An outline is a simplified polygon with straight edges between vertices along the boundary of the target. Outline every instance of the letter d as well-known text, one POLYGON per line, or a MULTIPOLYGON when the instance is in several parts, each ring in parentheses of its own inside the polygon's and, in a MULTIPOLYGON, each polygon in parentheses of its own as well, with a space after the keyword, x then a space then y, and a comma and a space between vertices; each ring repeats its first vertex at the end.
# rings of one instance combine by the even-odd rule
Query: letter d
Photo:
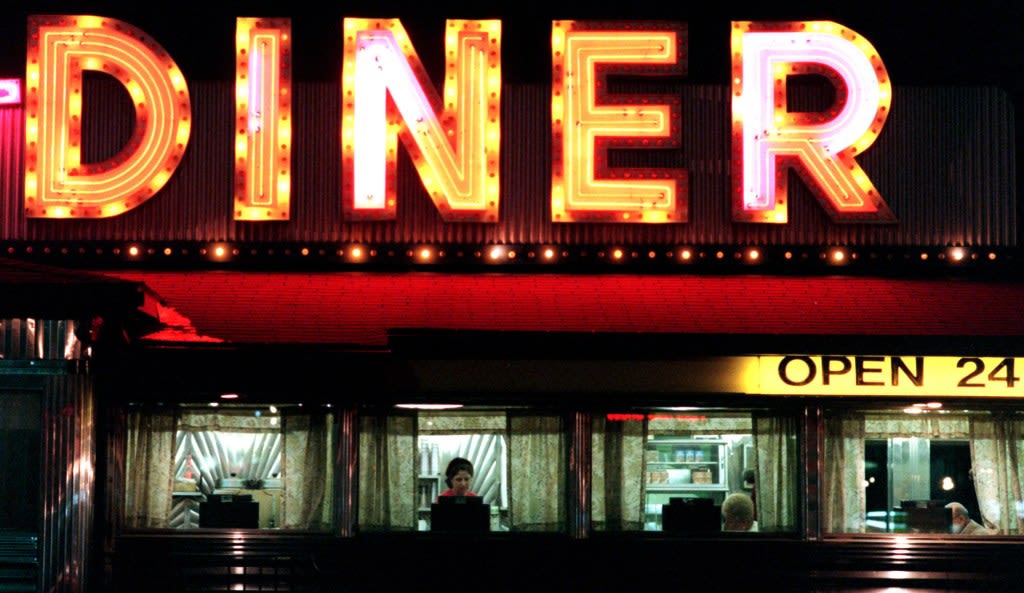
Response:
POLYGON ((25 204, 27 216, 46 218, 87 218, 116 216, 145 202, 166 184, 181 160, 190 134, 191 110, 187 84, 176 64, 164 50, 145 33, 126 23, 103 16, 29 16, 26 76, 26 127, 25 204), (87 70, 102 72, 116 78, 125 87, 135 108, 135 130, 129 142, 115 156, 98 163, 81 163, 82 73, 87 70))

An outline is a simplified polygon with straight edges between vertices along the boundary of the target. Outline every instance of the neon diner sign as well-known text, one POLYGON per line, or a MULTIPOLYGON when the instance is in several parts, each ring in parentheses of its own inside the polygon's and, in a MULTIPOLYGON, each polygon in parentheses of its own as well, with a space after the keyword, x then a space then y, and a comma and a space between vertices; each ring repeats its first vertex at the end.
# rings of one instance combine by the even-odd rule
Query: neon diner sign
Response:
MULTIPOLYGON (((186 80, 170 55, 151 36, 127 23, 102 16, 30 16, 26 68, 24 197, 29 218, 93 218, 118 216, 154 197, 178 168, 192 132, 191 105, 186 80), (135 107, 135 132, 119 153, 101 162, 81 162, 82 78, 85 71, 102 71, 121 81, 135 107)), ((448 20, 444 40, 446 75, 439 91, 430 80, 399 19, 344 18, 341 87, 342 204, 349 221, 395 219, 397 146, 404 145, 441 217, 446 221, 497 222, 500 194, 501 21, 495 20, 448 20)), ((735 222, 780 223, 787 222, 787 169, 795 169, 829 215, 837 222, 894 222, 895 217, 855 159, 877 139, 889 112, 892 90, 884 64, 867 39, 830 21, 773 22, 736 21, 732 25, 732 211, 735 222), (789 112, 786 102, 787 77, 802 74, 823 76, 835 88, 835 103, 822 112, 789 112)), ((676 77, 687 73, 686 23, 556 21, 552 22, 551 144, 551 210, 553 222, 687 223, 688 217, 687 171, 681 168, 612 168, 606 154, 613 148, 679 147, 681 135, 680 99, 671 96, 610 93, 606 81, 616 72, 676 77)), ((289 18, 238 18, 236 22, 234 220, 250 221, 288 220, 290 215, 292 115, 291 26, 289 18)))

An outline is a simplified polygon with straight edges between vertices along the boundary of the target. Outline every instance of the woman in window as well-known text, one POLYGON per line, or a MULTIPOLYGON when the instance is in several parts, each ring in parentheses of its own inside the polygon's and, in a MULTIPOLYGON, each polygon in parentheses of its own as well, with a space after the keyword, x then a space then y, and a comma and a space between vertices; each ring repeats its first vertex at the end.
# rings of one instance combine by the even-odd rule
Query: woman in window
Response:
POLYGON ((449 489, 441 493, 440 496, 479 496, 469 488, 469 486, 474 472, 472 463, 468 460, 464 458, 456 457, 450 461, 445 472, 446 480, 449 489))

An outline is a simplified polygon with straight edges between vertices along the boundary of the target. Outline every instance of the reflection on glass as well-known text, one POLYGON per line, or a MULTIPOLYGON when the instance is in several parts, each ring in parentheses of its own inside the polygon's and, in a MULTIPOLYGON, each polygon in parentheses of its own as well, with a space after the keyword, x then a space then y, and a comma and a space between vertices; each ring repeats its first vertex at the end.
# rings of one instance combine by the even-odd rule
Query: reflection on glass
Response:
POLYGON ((834 533, 920 533, 978 535, 1022 533, 1019 515, 1020 502, 1007 492, 1019 491, 1024 484, 1024 476, 1008 454, 1022 447, 1022 417, 1015 412, 956 410, 937 407, 896 405, 852 410, 826 411, 824 519, 827 531, 834 533))
POLYGON ((796 417, 743 411, 688 407, 684 408, 634 410, 608 413, 595 417, 592 444, 592 512, 594 529, 610 531, 707 531, 706 524, 720 530, 719 509, 728 494, 741 491, 754 499, 756 524, 759 531, 791 531, 795 529, 797 508, 796 417), (786 484, 784 488, 758 488, 759 483, 786 484), (665 525, 665 509, 672 511, 672 526, 665 525), (691 517, 677 526, 676 516, 691 517))
POLYGON ((321 530, 330 529, 333 497, 333 416, 326 409, 310 411, 300 407, 252 406, 133 408, 128 415, 126 518, 129 527, 188 529, 203 527, 321 530), (285 466, 292 468, 291 473, 282 472, 285 466))
POLYGON ((449 462, 457 456, 470 460, 475 468, 469 488, 480 495, 491 513, 490 531, 562 531, 565 525, 566 445, 564 423, 560 415, 500 408, 467 406, 451 410, 397 409, 366 409, 360 413, 358 525, 364 531, 425 531, 430 529, 430 504, 447 488, 445 470, 449 462))

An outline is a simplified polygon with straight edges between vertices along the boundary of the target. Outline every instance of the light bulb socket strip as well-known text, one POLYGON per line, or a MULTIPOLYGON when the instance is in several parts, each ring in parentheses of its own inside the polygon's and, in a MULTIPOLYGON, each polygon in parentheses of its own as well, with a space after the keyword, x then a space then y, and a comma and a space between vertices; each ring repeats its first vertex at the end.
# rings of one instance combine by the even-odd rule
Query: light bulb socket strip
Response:
POLYGON ((445 245, 441 244, 275 243, 123 241, 115 242, 0 242, 0 257, 82 269, 124 268, 253 269, 276 270, 375 270, 516 271, 663 273, 816 273, 923 274, 962 271, 1012 271, 1020 265, 1020 250, 945 246, 910 247, 778 246, 651 245, 647 246, 524 244, 445 245))

